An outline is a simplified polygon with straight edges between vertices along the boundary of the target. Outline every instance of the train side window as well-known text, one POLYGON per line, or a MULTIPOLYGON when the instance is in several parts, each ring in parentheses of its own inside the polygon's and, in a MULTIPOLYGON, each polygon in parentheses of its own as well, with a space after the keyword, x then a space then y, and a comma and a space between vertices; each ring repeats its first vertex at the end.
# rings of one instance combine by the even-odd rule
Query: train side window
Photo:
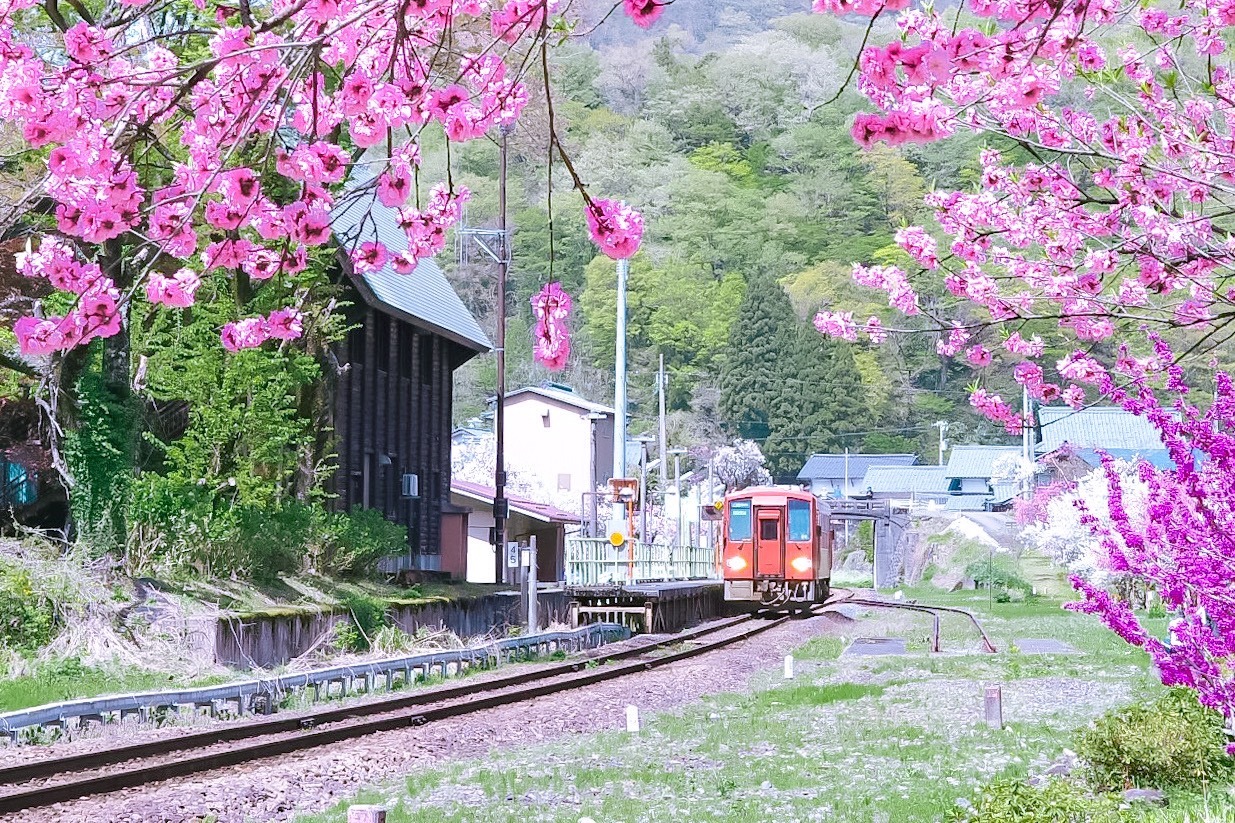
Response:
POLYGON ((779 521, 774 519, 762 519, 760 522, 760 540, 765 541, 775 541, 778 537, 778 529, 779 521))
POLYGON ((809 501, 792 500, 788 502, 788 541, 811 541, 811 507, 809 501))
POLYGON ((750 540, 752 532, 751 515, 751 501, 735 501, 729 505, 729 540, 742 541, 750 540))

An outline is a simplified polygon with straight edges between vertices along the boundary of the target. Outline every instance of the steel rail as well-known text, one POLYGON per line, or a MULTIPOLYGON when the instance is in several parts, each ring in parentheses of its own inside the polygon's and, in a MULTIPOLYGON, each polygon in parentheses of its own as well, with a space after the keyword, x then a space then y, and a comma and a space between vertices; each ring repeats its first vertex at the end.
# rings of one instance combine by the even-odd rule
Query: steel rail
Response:
POLYGON ((848 604, 879 608, 899 609, 931 614, 934 622, 933 652, 941 651, 940 642, 940 612, 959 614, 967 618, 977 630, 988 653, 997 653, 996 648, 976 617, 968 610, 955 607, 880 600, 861 598, 852 598, 844 602, 848 604))
POLYGON ((271 741, 255 742, 219 751, 102 775, 21 790, 0 795, 0 814, 36 808, 107 792, 198 773, 334 743, 371 734, 430 723, 598 683, 649 670, 719 649, 761 634, 791 619, 787 616, 763 622, 717 640, 645 660, 586 670, 587 664, 621 660, 704 636, 750 620, 750 614, 635 648, 505 678, 384 701, 219 730, 101 752, 44 761, 0 770, 0 777, 12 783, 15 774, 29 780, 73 770, 79 771, 234 740, 304 730, 302 734, 271 741), (398 712, 392 716, 320 729, 316 725, 391 711, 398 712), (547 679, 551 681, 501 694, 482 696, 485 692, 547 679), (398 710, 447 701, 415 713, 398 710))

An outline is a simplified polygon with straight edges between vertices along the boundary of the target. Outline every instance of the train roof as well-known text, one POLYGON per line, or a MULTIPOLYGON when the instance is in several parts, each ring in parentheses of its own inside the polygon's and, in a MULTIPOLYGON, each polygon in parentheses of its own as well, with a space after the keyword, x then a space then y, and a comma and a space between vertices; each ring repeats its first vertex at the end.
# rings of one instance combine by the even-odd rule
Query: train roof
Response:
POLYGON ((756 486, 731 492, 724 497, 726 501, 734 500, 751 499, 755 502, 774 505, 790 499, 797 500, 816 500, 815 495, 809 490, 794 486, 756 486))

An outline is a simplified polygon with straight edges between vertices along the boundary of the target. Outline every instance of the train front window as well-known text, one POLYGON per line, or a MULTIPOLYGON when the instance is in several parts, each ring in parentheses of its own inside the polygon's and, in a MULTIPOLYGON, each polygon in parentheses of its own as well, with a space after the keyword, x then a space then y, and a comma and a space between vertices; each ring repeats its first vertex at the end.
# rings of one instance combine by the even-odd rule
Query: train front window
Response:
POLYGON ((810 502, 798 500, 789 500, 788 505, 788 541, 809 541, 811 537, 811 521, 810 502))
POLYGON ((765 541, 774 541, 778 539, 778 521, 774 519, 762 519, 760 522, 760 540, 765 541))
POLYGON ((736 501, 731 503, 729 509, 729 522, 728 531, 730 540, 739 541, 746 541, 751 539, 751 501, 736 501))

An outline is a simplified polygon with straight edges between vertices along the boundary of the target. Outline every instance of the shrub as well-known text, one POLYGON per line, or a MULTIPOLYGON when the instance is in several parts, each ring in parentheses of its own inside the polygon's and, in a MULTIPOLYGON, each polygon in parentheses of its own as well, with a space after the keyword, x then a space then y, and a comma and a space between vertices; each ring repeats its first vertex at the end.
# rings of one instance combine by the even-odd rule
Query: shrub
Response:
POLYGON ((953 823, 1119 823, 1122 819, 1118 798, 1109 794, 1091 795, 1080 785, 1064 780, 1055 779, 1035 787, 1018 780, 997 780, 983 787, 972 806, 952 809, 947 819, 953 823))
POLYGON ((1032 584, 1020 577, 1014 563, 1005 556, 996 556, 993 561, 989 558, 972 562, 966 568, 966 576, 974 580, 976 588, 983 589, 990 585, 1000 602, 1007 602, 1013 599, 1029 599, 1033 594, 1032 584))
POLYGON ((355 509, 349 512, 334 515, 331 550, 326 555, 325 568, 319 569, 325 573, 352 575, 360 574, 370 571, 379 559, 388 555, 407 551, 408 536, 406 527, 387 520, 380 511, 369 509, 355 509))
POLYGON ((389 625, 385 604, 380 599, 360 594, 344 596, 341 604, 348 612, 351 618, 351 623, 344 622, 336 625, 334 635, 335 645, 342 649, 359 652, 369 650, 374 639, 380 630, 389 625))
POLYGON ((1107 713, 1078 735, 1076 751, 1086 761, 1096 785, 1117 789, 1133 786, 1174 787, 1191 787, 1235 777, 1235 762, 1226 754, 1222 715, 1200 705, 1194 693, 1186 688, 1175 688, 1152 703, 1124 708, 1107 713))
POLYGON ((35 592, 30 574, 26 569, 0 564, 0 645, 23 651, 33 651, 46 644, 54 635, 55 621, 54 605, 35 592))

